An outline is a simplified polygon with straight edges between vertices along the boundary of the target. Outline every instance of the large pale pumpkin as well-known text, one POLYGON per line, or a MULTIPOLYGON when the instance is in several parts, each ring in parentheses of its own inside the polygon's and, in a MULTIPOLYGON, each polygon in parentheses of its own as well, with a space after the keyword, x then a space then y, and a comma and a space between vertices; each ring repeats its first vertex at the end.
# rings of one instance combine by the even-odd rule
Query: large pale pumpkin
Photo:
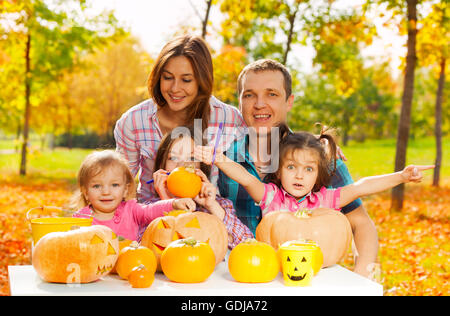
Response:
POLYGON ((158 267, 158 271, 161 271, 160 260, 161 254, 170 243, 176 240, 191 237, 195 238, 198 242, 205 242, 210 245, 215 255, 216 260, 216 264, 220 262, 224 259, 227 250, 228 240, 228 235, 224 224, 216 216, 202 212, 187 212, 176 216, 165 216, 154 219, 148 226, 142 237, 141 244, 153 250, 157 259, 158 267))
POLYGON ((64 283, 87 283, 97 280, 111 271, 115 264, 119 253, 119 242, 117 237, 111 229, 105 226, 99 225, 85 227, 79 227, 70 231, 64 232, 52 232, 47 234, 38 241, 33 250, 32 257, 32 263, 34 268, 40 277, 47 282, 64 283))
POLYGON ((276 249, 286 241, 304 239, 310 239, 316 242, 322 251, 323 255, 323 267, 328 267, 338 262, 343 258, 347 251, 351 242, 352 236, 352 232, 351 227, 345 215, 335 210, 327 209, 316 209, 311 212, 306 211, 292 212, 287 212, 277 211, 268 213, 262 220, 257 227, 255 236, 257 240, 268 243, 276 249))

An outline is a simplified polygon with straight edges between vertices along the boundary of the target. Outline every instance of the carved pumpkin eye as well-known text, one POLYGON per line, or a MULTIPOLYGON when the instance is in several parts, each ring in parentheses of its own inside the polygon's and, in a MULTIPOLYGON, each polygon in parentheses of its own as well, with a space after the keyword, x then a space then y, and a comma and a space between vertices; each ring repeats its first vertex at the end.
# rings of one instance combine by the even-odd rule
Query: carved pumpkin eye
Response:
POLYGON ((291 261, 288 255, 287 257, 287 262, 290 262, 291 261))
MULTIPOLYGON (((95 244, 102 244, 105 242, 102 238, 95 234, 91 239, 90 242, 90 244, 94 245, 95 244)), ((107 255, 115 255, 117 254, 115 250, 109 242, 108 244, 107 255)), ((113 235, 114 236, 115 236, 114 232, 113 235)))
POLYGON ((201 227, 199 222, 197 218, 195 217, 185 225, 185 227, 198 228, 200 229, 201 227))
POLYGON ((304 256, 301 261, 303 264, 303 262, 307 262, 306 258, 304 256))
POLYGON ((98 235, 94 235, 91 240, 90 243, 91 244, 97 244, 104 243, 104 240, 100 237, 98 235))
POLYGON ((166 229, 170 228, 170 227, 167 222, 166 222, 162 219, 161 219, 158 224, 157 227, 159 229, 166 229))
POLYGON ((108 245, 107 255, 116 255, 116 251, 115 250, 109 242, 108 245))

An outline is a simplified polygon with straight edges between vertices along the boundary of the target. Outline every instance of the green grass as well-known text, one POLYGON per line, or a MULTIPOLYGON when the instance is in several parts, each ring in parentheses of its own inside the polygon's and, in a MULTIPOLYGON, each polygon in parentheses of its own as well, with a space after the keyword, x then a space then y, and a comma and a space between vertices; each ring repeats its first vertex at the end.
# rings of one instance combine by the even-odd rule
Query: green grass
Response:
MULTIPOLYGON (((42 151, 34 149, 30 150, 27 157, 27 176, 15 179, 18 181, 26 181, 27 178, 40 179, 43 181, 62 180, 67 180, 73 183, 75 182, 77 171, 83 160, 87 155, 93 151, 89 149, 75 149, 69 150, 65 148, 56 148, 54 151, 46 150, 42 151)), ((20 153, 0 154, 0 171, 2 174, 13 175, 18 175, 20 166, 20 153)))
MULTIPOLYGON (((395 158, 395 151, 396 141, 393 139, 385 140, 369 140, 363 143, 350 142, 349 145, 341 148, 347 159, 346 163, 351 174, 354 180, 373 175, 389 173, 394 172, 395 158)), ((436 152, 434 138, 424 138, 426 139, 410 140, 408 144, 406 164, 421 164, 425 165, 434 164, 436 152)), ((450 140, 446 138, 443 142, 443 153, 441 171, 441 179, 450 178, 450 165, 445 163, 450 161, 450 140)), ((424 172, 424 182, 432 182, 433 170, 424 172)))
MULTIPOLYGON (((348 159, 346 163, 354 180, 367 176, 393 172, 394 168, 395 154, 395 139, 388 139, 386 140, 370 140, 363 143, 350 142, 348 146, 342 147, 343 152, 348 159)), ((28 158, 27 171, 28 177, 47 179, 67 179, 72 182, 75 181, 77 171, 83 159, 94 150, 84 149, 75 149, 69 150, 65 148, 57 148, 53 151, 47 150, 42 151, 38 150, 36 146, 32 146, 28 158)), ((435 160, 435 142, 433 138, 426 138, 408 142, 407 164, 433 164, 435 160)), ((19 174, 20 153, 9 153, 7 154, 0 154, 0 172, 3 174, 19 174)), ((450 161, 450 139, 443 140, 443 165, 441 168, 441 179, 450 179, 450 165, 445 163, 450 161)), ((424 181, 431 182, 433 171, 426 171, 424 181)), ((0 141, 0 148, 1 148, 4 141, 0 141)))

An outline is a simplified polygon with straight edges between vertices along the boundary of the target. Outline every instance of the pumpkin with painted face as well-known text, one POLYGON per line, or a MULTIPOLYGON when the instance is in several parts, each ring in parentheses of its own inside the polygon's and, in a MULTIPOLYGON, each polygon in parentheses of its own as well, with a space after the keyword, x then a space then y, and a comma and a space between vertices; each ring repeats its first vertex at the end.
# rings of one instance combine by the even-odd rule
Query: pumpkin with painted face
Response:
POLYGON ((279 251, 282 268, 284 283, 287 286, 308 286, 311 284, 311 280, 314 275, 313 260, 313 252, 312 248, 303 246, 305 244, 293 242, 295 243, 290 243, 280 246, 279 251))
MULTIPOLYGON (((288 241, 282 244, 279 248, 278 253, 279 258, 281 254, 281 249, 291 249, 308 250, 312 251, 312 265, 315 276, 319 272, 322 267, 323 263, 323 255, 321 250, 317 243, 311 240, 302 239, 304 240, 296 240, 288 241)), ((281 263, 281 257, 280 260, 281 263)))
POLYGON ((215 255, 216 264, 220 262, 224 259, 228 245, 228 234, 224 224, 216 216, 202 212, 178 212, 173 216, 165 216, 154 219, 148 226, 141 240, 141 245, 150 248, 154 253, 156 257, 158 265, 158 271, 161 271, 160 258, 162 253, 171 242, 181 239, 192 237, 198 241, 208 243, 211 247, 215 255))
POLYGON ((96 225, 87 227, 79 227, 66 232, 53 232, 49 233, 40 239, 33 250, 32 257, 32 264, 38 275, 44 280, 48 282, 63 283, 87 283, 95 281, 108 274, 114 266, 119 253, 119 242, 117 237, 111 229, 102 225, 96 225))

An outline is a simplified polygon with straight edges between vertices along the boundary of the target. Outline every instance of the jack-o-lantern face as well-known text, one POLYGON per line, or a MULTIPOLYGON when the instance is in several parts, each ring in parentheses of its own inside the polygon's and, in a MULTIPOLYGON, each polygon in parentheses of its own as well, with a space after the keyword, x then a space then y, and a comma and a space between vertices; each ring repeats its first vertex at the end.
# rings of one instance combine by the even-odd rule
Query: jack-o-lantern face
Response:
POLYGON ((173 241, 190 237, 194 238, 200 242, 207 242, 211 247, 216 257, 216 264, 224 259, 227 250, 228 240, 228 235, 224 224, 215 216, 202 212, 188 212, 180 214, 175 214, 178 216, 166 216, 157 218, 152 221, 147 228, 141 240, 141 245, 152 249, 157 259, 158 265, 158 270, 161 271, 160 262, 160 257, 165 248, 173 241))
POLYGON ((308 249, 296 248, 295 246, 285 247, 287 248, 280 247, 280 254, 283 274, 284 280, 285 285, 290 286, 306 286, 310 285, 314 272, 312 263, 313 261, 313 251, 308 249))
POLYGON ((56 232, 50 233, 41 238, 33 250, 32 259, 33 266, 39 275, 47 282, 66 283, 86 283, 94 281, 109 273, 115 265, 119 252, 119 242, 117 237, 111 229, 105 226, 99 225, 78 228, 67 232, 56 232))

